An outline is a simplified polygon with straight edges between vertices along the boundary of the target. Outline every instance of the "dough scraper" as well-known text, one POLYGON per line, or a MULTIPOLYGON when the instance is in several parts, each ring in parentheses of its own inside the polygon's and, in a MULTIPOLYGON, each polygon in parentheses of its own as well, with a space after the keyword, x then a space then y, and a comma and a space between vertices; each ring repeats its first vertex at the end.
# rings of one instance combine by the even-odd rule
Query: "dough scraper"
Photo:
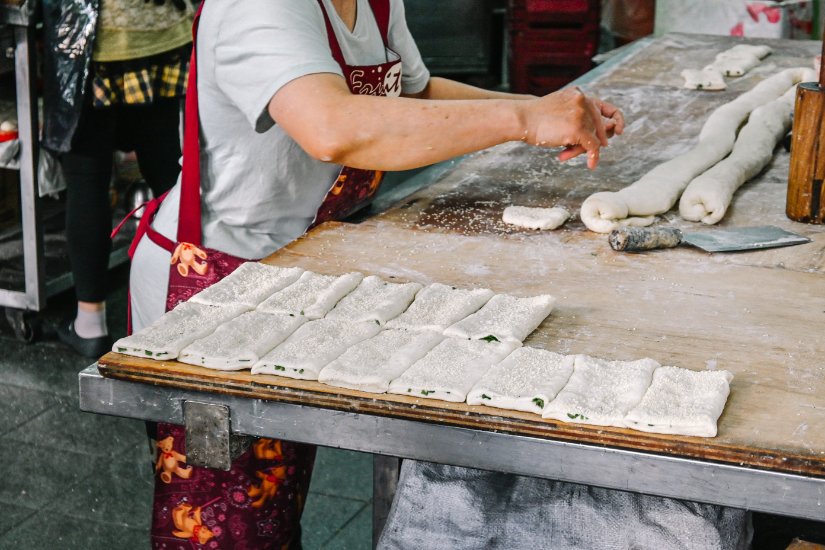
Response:
POLYGON ((787 231, 775 226, 741 227, 692 232, 684 232, 679 229, 671 227, 622 227, 611 232, 608 238, 611 249, 618 251, 640 251, 675 247, 681 244, 687 244, 709 252, 727 252, 757 250, 802 244, 810 242, 809 238, 787 231))

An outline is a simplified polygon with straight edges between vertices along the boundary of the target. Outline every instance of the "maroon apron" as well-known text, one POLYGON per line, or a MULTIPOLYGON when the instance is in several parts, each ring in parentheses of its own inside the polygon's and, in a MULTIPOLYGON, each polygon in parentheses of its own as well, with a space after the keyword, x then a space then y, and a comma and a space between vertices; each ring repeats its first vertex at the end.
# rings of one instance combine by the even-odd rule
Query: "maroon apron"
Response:
MULTIPOLYGON (((269 439, 258 439, 250 450, 234 461, 229 472, 186 465, 184 427, 162 423, 157 425, 156 444, 158 450, 151 536, 153 548, 190 550, 194 548, 249 549, 288 548, 300 531, 299 525, 315 455, 315 446, 269 439)), ((183 157, 177 243, 151 229, 151 222, 165 195, 148 203, 129 252, 131 258, 144 235, 172 254, 166 304, 167 311, 226 276, 247 260, 202 246, 200 190, 200 157, 197 84, 196 45, 193 41, 186 100, 183 157)), ((401 91, 401 60, 388 48, 389 0, 369 0, 384 43, 387 61, 379 65, 351 66, 346 64, 322 0, 318 0, 325 19, 330 47, 334 58, 342 68, 352 94, 399 96, 401 91)), ((383 172, 343 167, 318 210, 313 226, 324 221, 342 218, 370 203, 383 177, 383 172)), ((195 41, 202 3, 195 17, 192 34, 195 41)))

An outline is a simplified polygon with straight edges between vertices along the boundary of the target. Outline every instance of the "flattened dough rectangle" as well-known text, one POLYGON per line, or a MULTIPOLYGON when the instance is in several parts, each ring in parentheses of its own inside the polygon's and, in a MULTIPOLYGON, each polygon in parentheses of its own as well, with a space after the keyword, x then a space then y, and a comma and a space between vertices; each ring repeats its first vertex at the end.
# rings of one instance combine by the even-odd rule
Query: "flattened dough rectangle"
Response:
POLYGON ((522 343, 551 312, 556 299, 551 296, 545 295, 524 298, 501 294, 493 297, 477 312, 449 327, 444 334, 453 338, 480 339, 492 337, 502 342, 506 341, 522 343))
POLYGON ((263 264, 258 262, 246 262, 220 281, 193 296, 189 301, 207 305, 218 305, 241 304, 252 309, 275 292, 295 282, 300 276, 303 270, 297 267, 285 268, 263 264))
POLYGON ((139 357, 160 360, 169 360, 177 358, 181 350, 194 341, 211 333, 222 323, 240 315, 250 309, 242 305, 214 306, 184 302, 162 316, 149 326, 134 334, 120 339, 113 345, 113 351, 139 357))
POLYGON ((304 324, 283 342, 265 355, 252 367, 252 374, 272 374, 306 380, 317 380, 319 372, 328 364, 337 358, 349 347, 378 333, 381 329, 377 324, 368 322, 356 322, 328 319, 319 319, 304 324))
POLYGON ((383 393, 387 391, 390 382, 399 376, 413 364, 427 353, 444 338, 442 334, 431 332, 417 332, 387 329, 382 331, 375 336, 354 345, 347 350, 337 359, 328 365, 320 372, 319 381, 329 385, 374 393, 383 393))
POLYGON ((301 325, 307 321, 305 317, 283 314, 267 314, 252 310, 222 324, 212 333, 186 346, 180 353, 178 360, 185 363, 220 370, 237 370, 250 368, 261 357, 283 341, 301 325))
POLYGON ((419 331, 436 331, 442 333, 451 325, 463 319, 483 306, 494 294, 490 289, 461 289, 438 283, 434 283, 422 289, 416 296, 409 308, 398 317, 389 321, 386 327, 419 331))
POLYGON ((258 310, 267 313, 282 313, 305 316, 310 319, 318 319, 323 317, 344 297, 356 288, 363 278, 363 274, 354 272, 338 276, 321 274, 305 271, 298 280, 285 288, 276 292, 257 307, 258 310))
POLYGON ((463 402, 473 385, 495 364, 520 345, 512 342, 487 342, 483 340, 471 340, 446 338, 421 359, 415 363, 399 377, 390 383, 389 393, 456 402, 463 402))
POLYGON ((371 322, 383 325, 403 312, 413 300, 416 294, 423 286, 418 283, 392 283, 384 281, 375 275, 364 278, 356 289, 345 297, 327 314, 327 318, 332 319, 346 320, 354 322, 371 322))
POLYGON ((595 358, 584 355, 577 355, 575 359, 574 371, 568 382, 555 398, 544 408, 543 417, 562 421, 607 426, 623 427, 625 417, 629 411, 641 401, 644 394, 650 385, 653 371, 660 366, 656 361, 647 358, 635 361, 612 361, 595 358))
POLYGON ((717 433, 717 422, 724 409, 730 391, 729 385, 734 375, 727 371, 695 371, 665 365, 654 372, 651 385, 638 405, 627 414, 625 421, 627 427, 647 432, 706 437, 715 437, 717 433))
POLYGON ((479 381, 468 394, 467 403, 471 405, 486 405, 504 409, 517 410, 541 414, 546 404, 550 402, 566 384, 573 372, 575 356, 558 354, 550 351, 529 347, 520 347, 515 350, 502 361, 491 368, 479 381))

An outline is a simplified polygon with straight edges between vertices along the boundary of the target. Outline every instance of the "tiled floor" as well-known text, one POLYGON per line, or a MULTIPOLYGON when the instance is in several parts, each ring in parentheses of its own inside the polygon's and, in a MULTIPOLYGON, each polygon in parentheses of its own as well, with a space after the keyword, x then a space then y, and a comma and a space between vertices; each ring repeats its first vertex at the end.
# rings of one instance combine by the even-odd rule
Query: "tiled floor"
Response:
MULTIPOLYGON (((56 341, 52 329, 57 320, 67 315, 73 306, 68 295, 52 300, 42 317, 46 334, 36 345, 25 345, 16 340, 3 319, 0 323, 0 498, 0 549, 124 550, 148 548, 148 532, 152 491, 152 474, 143 422, 88 414, 78 410, 77 372, 90 364, 56 341)), ((371 548, 371 457, 360 453, 321 448, 302 523, 305 548, 354 550, 371 548)), ((116 336, 124 333, 126 271, 120 268, 112 273, 108 316, 116 336)))

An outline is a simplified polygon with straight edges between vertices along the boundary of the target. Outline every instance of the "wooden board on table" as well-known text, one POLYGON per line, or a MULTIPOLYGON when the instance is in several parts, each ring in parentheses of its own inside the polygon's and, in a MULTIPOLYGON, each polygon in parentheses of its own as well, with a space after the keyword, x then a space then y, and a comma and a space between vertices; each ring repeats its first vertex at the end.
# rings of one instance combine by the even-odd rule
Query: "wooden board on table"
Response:
MULTIPOLYGON (((664 453, 825 477, 825 343, 821 336, 825 312, 825 229, 793 223, 783 217, 789 155, 780 149, 770 167, 739 191, 722 226, 773 224, 810 236, 814 242, 801 246, 740 254, 710 254, 688 248, 633 254, 612 252, 604 236, 588 232, 577 219, 555 232, 524 231, 505 226, 500 220, 505 205, 564 206, 575 212, 591 192, 621 189, 659 163, 689 149, 709 112, 782 68, 809 64, 819 47, 815 42, 769 41, 775 53, 745 77, 728 80, 729 90, 719 93, 683 90, 678 73, 686 66, 700 67, 731 44, 730 38, 679 35, 662 37, 594 80, 589 88, 624 108, 628 122, 627 132, 604 150, 599 170, 586 171, 581 160, 560 165, 552 153, 519 144, 506 144, 465 158, 431 185, 385 213, 358 224, 325 223, 265 261, 334 275, 355 270, 392 279, 485 288, 519 295, 552 294, 559 298, 556 310, 525 343, 562 353, 583 353, 613 359, 653 358, 661 363, 694 369, 729 369, 735 376, 716 439, 647 434, 628 430, 543 421, 535 415, 400 396, 367 394, 284 378, 212 371, 173 362, 163 363, 111 354, 101 360, 101 371, 107 376, 189 389, 235 394, 540 437, 664 453)), ((670 212, 662 220, 683 228, 698 228, 670 212)))

